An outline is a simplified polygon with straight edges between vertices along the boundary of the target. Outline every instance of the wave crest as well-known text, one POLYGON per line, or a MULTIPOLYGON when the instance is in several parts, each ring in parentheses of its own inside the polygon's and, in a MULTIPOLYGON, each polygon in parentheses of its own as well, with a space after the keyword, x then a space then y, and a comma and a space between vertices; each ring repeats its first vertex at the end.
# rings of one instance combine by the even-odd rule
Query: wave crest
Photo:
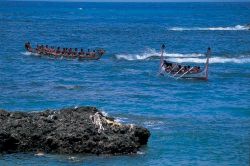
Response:
MULTIPOLYGON (((241 58, 243 57, 239 58, 234 58, 218 57, 211 57, 209 62, 212 63, 236 63, 240 64, 245 63, 250 63, 250 58, 241 58)), ((183 63, 187 63, 185 62, 192 63, 203 63, 207 60, 203 58, 188 58, 182 59, 174 58, 170 58, 169 60, 174 62, 183 63)))
MULTIPOLYGON (((155 51, 156 50, 150 49, 147 50, 147 51, 141 54, 119 54, 115 55, 115 58, 119 60, 145 60, 160 59, 158 58, 162 55, 160 53, 155 51)), ((172 53, 167 53, 165 52, 163 56, 166 57, 173 57, 171 58, 176 57, 182 58, 189 57, 201 57, 205 55, 203 54, 194 53, 188 54, 172 53)))
POLYGON ((249 26, 237 25, 233 27, 204 27, 206 28, 200 27, 194 27, 190 28, 182 27, 173 27, 168 29, 168 30, 175 31, 241 31, 250 30, 250 27, 249 26))
MULTIPOLYGON (((207 60, 206 59, 204 54, 192 53, 188 54, 172 53, 164 53, 164 57, 168 59, 169 61, 181 63, 203 63, 207 60)), ((118 60, 126 60, 130 61, 141 60, 159 60, 161 55, 160 54, 160 53, 153 50, 150 50, 152 51, 141 53, 143 54, 121 54, 115 55, 115 58, 118 60)), ((234 57, 212 56, 210 59, 210 63, 250 63, 250 55, 244 55, 242 56, 234 57)))

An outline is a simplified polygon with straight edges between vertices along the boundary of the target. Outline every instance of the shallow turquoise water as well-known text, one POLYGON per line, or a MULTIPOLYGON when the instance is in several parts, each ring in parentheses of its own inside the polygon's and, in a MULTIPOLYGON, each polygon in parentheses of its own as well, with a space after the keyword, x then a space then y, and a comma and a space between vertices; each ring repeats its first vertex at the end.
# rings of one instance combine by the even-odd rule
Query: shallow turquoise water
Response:
POLYGON ((0 155, 0 165, 131 165, 250 165, 250 106, 249 102, 250 82, 250 31, 246 30, 244 25, 250 23, 250 3, 56 3, 34 2, 0 2, 0 43, 1 47, 0 58, 0 108, 10 110, 37 111, 49 108, 54 109, 87 105, 95 106, 124 123, 132 123, 144 126, 150 129, 152 135, 147 146, 142 148, 138 154, 125 156, 87 156, 47 155, 40 157, 29 154, 0 155), (167 55, 174 61, 203 65, 204 58, 190 59, 172 58, 176 56, 190 57, 203 55, 207 47, 211 45, 213 52, 210 68, 208 81, 175 80, 167 77, 159 77, 157 73, 159 62, 159 48, 161 43, 165 43, 167 47, 167 55), (41 43, 58 46, 91 48, 102 47, 107 50, 107 54, 99 61, 88 61, 82 62, 75 60, 40 58, 25 52, 23 48, 23 43, 28 40, 33 44, 41 43))

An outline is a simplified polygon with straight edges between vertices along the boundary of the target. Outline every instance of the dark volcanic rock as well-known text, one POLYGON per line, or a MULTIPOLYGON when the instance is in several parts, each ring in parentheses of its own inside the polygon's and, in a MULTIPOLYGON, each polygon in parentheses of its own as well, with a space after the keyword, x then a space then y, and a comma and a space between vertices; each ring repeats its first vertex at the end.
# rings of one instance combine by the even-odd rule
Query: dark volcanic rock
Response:
POLYGON ((135 153, 141 145, 147 144, 150 133, 147 129, 131 125, 123 125, 114 121, 114 119, 103 115, 100 111, 93 107, 82 107, 78 108, 72 108, 55 111, 47 110, 43 112, 34 112, 30 113, 18 112, 8 112, 0 109, 0 153, 4 152, 8 153, 15 152, 22 152, 43 151, 47 153, 64 153, 68 154, 75 153, 111 154, 122 154, 135 153))

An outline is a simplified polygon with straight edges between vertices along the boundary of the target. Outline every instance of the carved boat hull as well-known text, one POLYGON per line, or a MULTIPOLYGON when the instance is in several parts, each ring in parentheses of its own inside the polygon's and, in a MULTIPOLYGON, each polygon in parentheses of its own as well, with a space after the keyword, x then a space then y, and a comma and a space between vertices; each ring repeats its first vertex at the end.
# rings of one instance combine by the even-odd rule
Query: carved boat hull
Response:
POLYGON ((31 49, 26 49, 26 51, 31 52, 29 53, 36 54, 38 56, 46 56, 58 58, 62 57, 68 59, 74 59, 83 60, 81 61, 86 60, 98 60, 104 55, 105 51, 97 53, 99 52, 97 52, 93 55, 82 55, 72 56, 60 54, 54 55, 55 54, 51 54, 39 52, 35 51, 37 50, 31 49))

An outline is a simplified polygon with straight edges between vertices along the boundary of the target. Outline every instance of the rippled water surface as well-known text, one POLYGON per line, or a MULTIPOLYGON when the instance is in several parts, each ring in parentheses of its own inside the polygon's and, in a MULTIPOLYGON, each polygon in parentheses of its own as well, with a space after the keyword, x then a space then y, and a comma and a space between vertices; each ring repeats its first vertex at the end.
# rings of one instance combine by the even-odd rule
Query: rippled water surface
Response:
POLYGON ((60 155, 45 154, 44 156, 36 156, 32 153, 0 155, 0 165, 143 165, 249 165, 250 161, 250 33, 246 25, 250 23, 250 3, 64 3, 30 2, 4 2, 0 1, 0 43, 1 47, 0 56, 0 108, 13 111, 19 110, 28 112, 29 111, 88 105, 95 106, 124 123, 131 123, 144 126, 150 129, 152 135, 147 146, 142 148, 137 154, 124 156, 104 156, 60 155), (159 64, 159 48, 161 43, 166 43, 167 51, 165 55, 173 61, 203 66, 205 50, 209 45, 213 51, 209 68, 209 81, 179 80, 157 76, 159 64), (33 45, 40 44, 46 44, 55 46, 91 49, 102 47, 108 52, 100 61, 84 61, 38 57, 25 52, 23 45, 25 41, 30 41, 33 45))

